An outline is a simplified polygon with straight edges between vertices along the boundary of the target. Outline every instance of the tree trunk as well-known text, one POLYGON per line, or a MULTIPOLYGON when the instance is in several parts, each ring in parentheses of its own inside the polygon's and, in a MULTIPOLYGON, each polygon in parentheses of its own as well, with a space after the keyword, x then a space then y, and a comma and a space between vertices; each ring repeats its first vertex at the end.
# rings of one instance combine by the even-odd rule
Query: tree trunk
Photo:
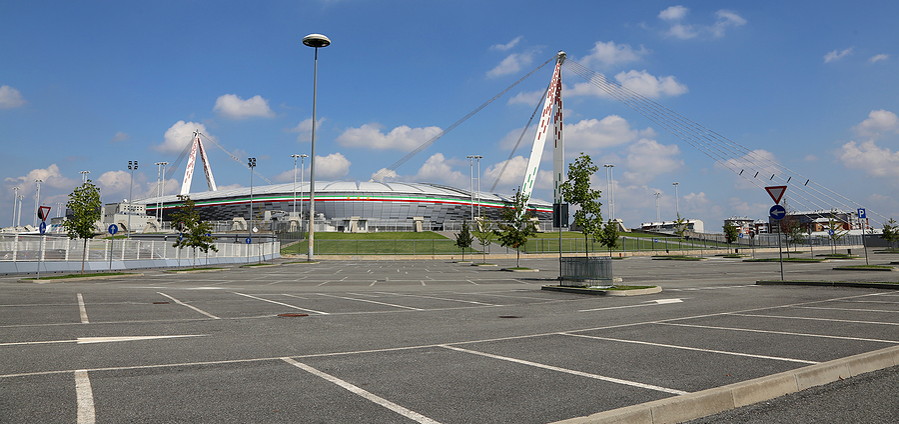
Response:
POLYGON ((87 257, 87 238, 85 238, 83 244, 83 249, 82 262, 81 271, 82 275, 84 273, 86 257, 87 257))

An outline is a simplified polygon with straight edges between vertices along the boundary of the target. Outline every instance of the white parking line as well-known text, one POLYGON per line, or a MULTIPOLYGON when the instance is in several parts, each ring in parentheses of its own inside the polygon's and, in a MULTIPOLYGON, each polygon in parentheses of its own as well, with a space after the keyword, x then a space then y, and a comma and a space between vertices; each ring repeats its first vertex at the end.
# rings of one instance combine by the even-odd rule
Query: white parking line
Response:
POLYGON ((202 310, 194 306, 185 303, 171 296, 161 292, 156 292, 159 294, 170 299, 175 302, 175 303, 189 308, 204 315, 213 319, 221 319, 221 318, 209 313, 202 310))
POLYGON ((77 424, 95 424, 95 411, 91 384, 86 370, 79 370, 74 372, 77 403, 77 424))
POLYGON ((609 382, 664 392, 678 395, 690 393, 689 392, 673 389, 642 383, 594 374, 563 368, 519 359, 482 352, 460 348, 448 345, 441 345, 440 347, 456 351, 468 353, 482 356, 531 366, 539 368, 581 376, 609 382))
POLYGON ((768 330, 763 330, 739 328, 701 325, 683 324, 663 322, 659 322, 658 325, 664 325, 688 327, 725 330, 763 333, 810 337, 838 339, 858 341, 866 341, 886 343, 899 344, 899 341, 895 340, 886 340, 865 338, 841 336, 789 332, 768 330))
POLYGON ((805 317, 787 316, 769 315, 753 314, 731 313, 727 313, 723 315, 769 318, 790 319, 813 320, 835 322, 860 323, 862 324, 889 325, 899 326, 899 323, 879 322, 869 321, 849 320, 821 318, 805 317))
POLYGON ((81 293, 78 293, 77 296, 79 307, 81 323, 89 323, 89 321, 87 313, 85 304, 81 293))
POLYGON ((847 308, 825 307, 819 307, 801 306, 798 308, 809 309, 834 310, 845 311, 873 312, 898 313, 899 311, 895 310, 887 310, 867 309, 847 308))
POLYGON ((567 333, 561 333, 564 335, 577 337, 636 344, 646 345, 671 348, 685 350, 697 351, 709 353, 723 354, 737 356, 793 362, 808 364, 817 364, 820 362, 790 358, 762 355, 707 349, 697 348, 685 346, 656 343, 632 340, 619 339, 613 338, 567 333))
POLYGON ((431 296, 417 295, 405 294, 395 293, 381 292, 377 292, 380 293, 396 296, 400 296, 415 297, 432 299, 449 301, 475 304, 487 306, 501 306, 499 305, 491 304, 480 302, 463 300, 455 299, 444 298, 431 296))
POLYGON ((376 301, 366 299, 362 299, 332 295, 328 294, 319 293, 318 295, 323 296, 342 299, 351 300, 376 304, 406 309, 419 311, 423 311, 424 309, 405 306, 376 301))
POLYGON ((297 361, 288 357, 283 357, 283 361, 294 366, 337 385, 376 404, 388 409, 416 422, 427 424, 439 424, 439 422, 425 416, 374 394, 339 378, 323 372, 303 363, 297 361))
POLYGON ((242 296, 262 301, 280 305, 294 309, 315 313, 323 315, 329 315, 329 313, 303 308, 288 304, 271 300, 266 299, 255 296, 250 295, 236 292, 231 292, 231 293, 242 296))

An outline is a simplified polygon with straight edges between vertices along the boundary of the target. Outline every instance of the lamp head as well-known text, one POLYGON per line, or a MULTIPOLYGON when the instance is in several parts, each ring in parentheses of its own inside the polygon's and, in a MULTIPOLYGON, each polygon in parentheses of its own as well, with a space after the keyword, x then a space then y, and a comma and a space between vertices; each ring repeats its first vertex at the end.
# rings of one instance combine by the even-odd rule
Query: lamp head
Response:
POLYGON ((307 46, 315 48, 326 47, 331 44, 330 40, 327 36, 320 34, 309 34, 302 39, 302 43, 307 46))

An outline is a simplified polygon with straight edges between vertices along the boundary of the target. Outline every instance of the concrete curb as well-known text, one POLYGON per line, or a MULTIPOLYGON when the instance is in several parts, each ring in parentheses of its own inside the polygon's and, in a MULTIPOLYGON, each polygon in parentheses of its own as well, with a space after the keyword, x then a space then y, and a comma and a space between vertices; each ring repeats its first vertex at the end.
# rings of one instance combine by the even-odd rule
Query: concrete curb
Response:
POLYGON ((541 270, 532 268, 526 269, 520 269, 502 268, 501 271, 512 272, 520 272, 524 273, 533 272, 538 272, 541 270))
POLYGON ((653 294, 662 292, 662 289, 659 285, 644 289, 622 290, 611 290, 591 289, 574 287, 556 286, 542 286, 541 290, 553 291, 571 293, 606 296, 631 296, 653 294))
POLYGON ((892 272, 899 271, 899 269, 894 267, 889 269, 885 268, 864 268, 842 267, 834 267, 833 270, 850 271, 869 271, 888 272, 892 272))
POLYGON ((216 269, 212 269, 190 270, 166 270, 165 273, 178 274, 183 274, 200 273, 225 271, 229 268, 217 268, 216 269))
POLYGON ((24 279, 20 279, 19 282, 28 283, 46 284, 49 283, 59 283, 75 281, 102 280, 106 279, 140 277, 145 275, 143 274, 144 273, 128 273, 120 275, 110 275, 96 276, 76 277, 68 278, 48 279, 34 280, 24 279))
POLYGON ((756 282, 756 285, 789 285, 812 286, 835 287, 875 288, 880 289, 886 289, 899 290, 899 284, 895 284, 871 282, 840 282, 818 281, 784 281, 762 280, 756 282))
POLYGON ((899 365, 899 345, 888 348, 847 357, 755 379, 700 391, 602 412, 596 414, 559 421, 553 424, 643 424, 676 423, 704 417, 725 411, 749 405, 865 373, 899 365))

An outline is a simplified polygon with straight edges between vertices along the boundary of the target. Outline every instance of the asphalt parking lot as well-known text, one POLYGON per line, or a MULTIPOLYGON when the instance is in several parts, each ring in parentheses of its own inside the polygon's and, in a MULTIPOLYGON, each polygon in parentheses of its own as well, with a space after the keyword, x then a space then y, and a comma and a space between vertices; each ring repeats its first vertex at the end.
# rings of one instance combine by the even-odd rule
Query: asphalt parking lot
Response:
MULTIPOLYGON (((546 423, 703 390, 858 354, 899 345, 899 291, 860 288, 756 286, 755 280, 779 278, 779 265, 717 258, 701 262, 654 261, 647 257, 615 261, 615 273, 629 284, 658 284, 665 290, 658 294, 629 297, 588 296, 539 290, 558 275, 554 259, 526 259, 524 265, 542 269, 536 273, 515 273, 445 261, 331 261, 184 274, 144 270, 144 276, 38 284, 7 275, 0 283, 0 422, 82 423, 155 422, 333 422, 546 423)), ((785 264, 786 278, 897 281, 899 274, 831 270, 834 264, 785 264)), ((899 260, 898 255, 877 255, 878 263, 899 260)))

